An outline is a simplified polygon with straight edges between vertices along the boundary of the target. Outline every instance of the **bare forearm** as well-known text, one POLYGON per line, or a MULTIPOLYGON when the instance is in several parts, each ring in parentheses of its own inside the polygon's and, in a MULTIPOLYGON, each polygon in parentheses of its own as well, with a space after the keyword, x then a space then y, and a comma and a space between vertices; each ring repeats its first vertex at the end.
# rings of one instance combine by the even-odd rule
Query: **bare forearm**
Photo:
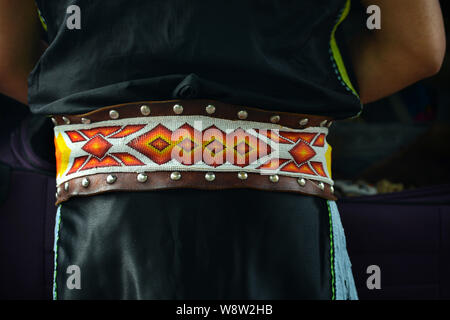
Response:
POLYGON ((365 6, 376 4, 381 8, 382 25, 381 29, 366 33, 355 39, 352 45, 352 56, 362 102, 367 103, 377 100, 400 90, 411 84, 436 73, 440 68, 445 52, 445 34, 439 0, 361 0, 365 6))
POLYGON ((29 74, 44 49, 40 41, 41 35, 40 23, 38 18, 34 1, 30 0, 0 0, 0 75, 1 79, 0 84, 0 92, 13 98, 23 103, 27 104, 27 90, 28 92, 27 79, 29 74))

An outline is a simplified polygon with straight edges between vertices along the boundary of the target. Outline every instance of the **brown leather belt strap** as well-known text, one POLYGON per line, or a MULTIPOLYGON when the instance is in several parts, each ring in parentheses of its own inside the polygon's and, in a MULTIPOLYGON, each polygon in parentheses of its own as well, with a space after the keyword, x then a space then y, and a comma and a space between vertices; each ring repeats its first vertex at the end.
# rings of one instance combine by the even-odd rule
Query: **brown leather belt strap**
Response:
POLYGON ((219 101, 197 99, 193 100, 147 101, 105 107, 82 115, 56 115, 52 117, 55 127, 55 140, 57 164, 57 204, 74 196, 87 196, 112 191, 136 191, 187 188, 213 190, 235 188, 247 188, 272 191, 295 192, 335 200, 330 170, 331 148, 325 141, 332 119, 328 117, 270 111, 227 104, 219 101))
POLYGON ((256 108, 234 105, 214 100, 200 99, 194 99, 190 100, 145 101, 143 101, 104 107, 88 113, 80 115, 56 115, 51 118, 55 125, 62 125, 86 123, 93 123, 113 119, 124 119, 146 116, 157 117, 155 116, 194 115, 202 115, 231 120, 242 120, 266 123, 271 123, 290 128, 325 127, 330 127, 333 119, 330 117, 274 111, 270 111, 256 108), (178 109, 176 106, 182 106, 178 109))

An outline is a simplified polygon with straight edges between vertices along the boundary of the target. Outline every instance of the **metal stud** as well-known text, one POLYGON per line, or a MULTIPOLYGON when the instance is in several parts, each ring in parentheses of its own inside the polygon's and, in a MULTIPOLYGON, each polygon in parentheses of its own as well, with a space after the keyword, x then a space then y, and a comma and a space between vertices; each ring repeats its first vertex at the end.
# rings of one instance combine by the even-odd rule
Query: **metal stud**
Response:
POLYGON ((242 111, 239 111, 237 115, 239 119, 243 120, 247 119, 248 115, 248 112, 244 110, 240 110, 242 111))
POLYGON ((213 105, 208 105, 205 109, 208 114, 214 114, 216 110, 215 106, 213 105))
POLYGON ((66 117, 63 116, 62 119, 64 122, 64 123, 68 125, 69 123, 70 125, 70 120, 66 117))
POLYGON ((333 191, 335 191, 333 186, 330 186, 330 192, 333 193, 335 192, 333 191))
POLYGON ((306 180, 303 178, 299 178, 297 181, 299 185, 303 187, 304 186, 306 185, 306 180))
POLYGON ((148 179, 148 176, 147 175, 143 173, 139 173, 137 176, 137 181, 141 183, 145 183, 148 179))
POLYGON ((84 124, 90 124, 91 122, 91 120, 87 118, 83 118, 85 117, 81 118, 81 122, 84 124))
POLYGON ((110 110, 109 115, 111 119, 118 119, 119 117, 119 112, 115 110, 110 110))
POLYGON ((271 175, 269 178, 271 182, 275 183, 279 182, 279 176, 277 175, 271 175))
POLYGON ((333 121, 329 121, 327 125, 328 128, 330 128, 333 123, 333 121))
POLYGON ((173 110, 175 114, 179 114, 183 113, 183 106, 178 104, 176 104, 173 108, 173 110))
POLYGON ((246 180, 248 178, 248 174, 245 172, 239 172, 238 174, 238 178, 242 180, 246 180))
POLYGON ((69 190, 69 182, 66 182, 64 185, 64 189, 67 193, 69 190))
POLYGON ((320 123, 320 127, 325 127, 326 126, 328 121, 326 120, 325 120, 320 123))
POLYGON ((170 179, 176 181, 181 179, 181 173, 179 172, 172 172, 170 175, 170 179))
POLYGON ((318 185, 318 187, 322 190, 326 189, 325 188, 325 186, 323 182, 320 182, 318 185))
POLYGON ((61 195, 62 189, 61 191, 61 187, 58 187, 57 190, 57 192, 56 192, 58 196, 61 195))
POLYGON ((81 185, 85 188, 89 187, 90 183, 90 180, 87 178, 83 178, 81 182, 81 185))
POLYGON ((141 114, 145 116, 146 116, 150 115, 151 111, 149 106, 145 105, 142 105, 140 109, 141 114))
POLYGON ((58 198, 59 196, 56 192, 55 194, 55 198, 58 198))
POLYGON ((109 184, 114 184, 116 182, 117 178, 115 175, 108 175, 106 179, 106 182, 109 184))
POLYGON ((210 182, 215 180, 215 174, 213 172, 209 172, 205 174, 205 179, 210 182))
POLYGON ((278 123, 280 121, 280 117, 279 115, 275 115, 271 117, 270 120, 272 123, 278 123))
POLYGON ((308 124, 309 120, 310 119, 305 118, 301 120, 300 119, 299 124, 302 126, 304 126, 308 124))
POLYGON ((53 117, 52 116, 51 120, 54 125, 57 126, 58 124, 57 120, 53 117))

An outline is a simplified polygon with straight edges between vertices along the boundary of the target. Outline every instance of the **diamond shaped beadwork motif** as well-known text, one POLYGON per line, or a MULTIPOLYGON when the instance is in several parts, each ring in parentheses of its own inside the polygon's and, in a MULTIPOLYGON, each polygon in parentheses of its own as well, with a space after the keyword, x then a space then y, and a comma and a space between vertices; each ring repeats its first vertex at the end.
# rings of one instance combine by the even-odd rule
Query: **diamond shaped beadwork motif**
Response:
POLYGON ((110 126, 94 127, 90 124, 78 130, 72 129, 60 132, 56 154, 68 164, 59 166, 58 177, 101 168, 112 168, 110 172, 130 172, 114 168, 125 167, 136 167, 139 172, 165 170, 166 166, 186 166, 201 166, 202 170, 212 170, 219 167, 221 171, 245 172, 247 169, 265 171, 272 175, 286 173, 329 178, 327 163, 324 156, 327 148, 325 129, 318 127, 317 131, 289 130, 269 130, 257 128, 245 128, 237 127, 230 129, 234 124, 231 120, 227 125, 219 122, 211 124, 204 129, 195 129, 191 120, 177 126, 135 121, 131 124, 120 125, 120 120, 109 120, 110 126), (67 148, 60 147, 63 137, 67 148), (77 155, 70 158, 71 153, 77 155))
POLYGON ((112 144, 110 143, 100 135, 96 135, 87 142, 86 143, 82 148, 83 150, 101 160, 112 146, 112 144))

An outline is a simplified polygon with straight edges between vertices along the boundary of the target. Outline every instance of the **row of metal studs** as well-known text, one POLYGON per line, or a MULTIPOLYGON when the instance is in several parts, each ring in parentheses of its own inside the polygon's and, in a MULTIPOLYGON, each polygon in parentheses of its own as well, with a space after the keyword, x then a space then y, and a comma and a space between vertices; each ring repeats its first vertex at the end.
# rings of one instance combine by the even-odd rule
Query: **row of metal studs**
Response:
MULTIPOLYGON (((145 183, 148 179, 147 175, 143 173, 139 173, 137 176, 137 181, 141 183, 145 183)), ((170 180, 177 181, 181 179, 181 172, 172 172, 170 175, 170 180)), ((117 181, 117 177, 114 175, 108 175, 106 178, 106 182, 109 184, 113 184, 117 181)), ((210 182, 215 180, 215 174, 212 172, 207 172, 205 175, 205 179, 210 182)), ((81 184, 84 188, 88 188, 90 184, 90 179, 86 177, 82 179, 81 184)), ((268 178, 273 184, 279 182, 279 175, 272 175, 268 178)), ((248 179, 248 174, 245 172, 239 172, 237 175, 239 179, 244 180, 248 179)), ((297 179, 298 184, 302 187, 306 185, 306 179, 302 178, 297 179)), ((321 181, 317 186, 323 191, 325 188, 325 184, 321 181)), ((69 182, 64 183, 64 189, 67 193, 69 190, 69 182)), ((58 197, 61 193, 61 189, 62 188, 58 187, 56 196, 58 197)), ((329 190, 334 194, 334 189, 332 185, 329 190)))
MULTIPOLYGON (((142 115, 146 116, 150 115, 151 111, 150 107, 146 105, 143 105, 139 108, 142 115)), ((248 111, 242 110, 237 113, 237 117, 241 120, 245 120, 248 116, 248 111)), ((173 108, 175 114, 179 115, 183 113, 183 105, 176 104, 173 108)), ((109 117, 114 120, 118 119, 120 115, 118 111, 114 110, 109 110, 109 117)), ((216 109, 214 105, 208 105, 204 110, 210 115, 215 113, 216 109)), ((269 119, 273 123, 278 123, 281 119, 279 115, 274 115, 269 119)), ((299 126, 306 126, 310 120, 308 118, 304 118, 299 121, 299 126)), ((330 128, 332 121, 325 120, 320 123, 321 128, 326 126, 330 128)), ((84 124, 90 124, 91 120, 83 117, 80 121, 84 124)), ((63 116, 62 118, 65 124, 67 125, 71 123, 69 118, 63 116)), ((52 118, 53 123, 58 126, 58 124, 55 118, 52 118)))

